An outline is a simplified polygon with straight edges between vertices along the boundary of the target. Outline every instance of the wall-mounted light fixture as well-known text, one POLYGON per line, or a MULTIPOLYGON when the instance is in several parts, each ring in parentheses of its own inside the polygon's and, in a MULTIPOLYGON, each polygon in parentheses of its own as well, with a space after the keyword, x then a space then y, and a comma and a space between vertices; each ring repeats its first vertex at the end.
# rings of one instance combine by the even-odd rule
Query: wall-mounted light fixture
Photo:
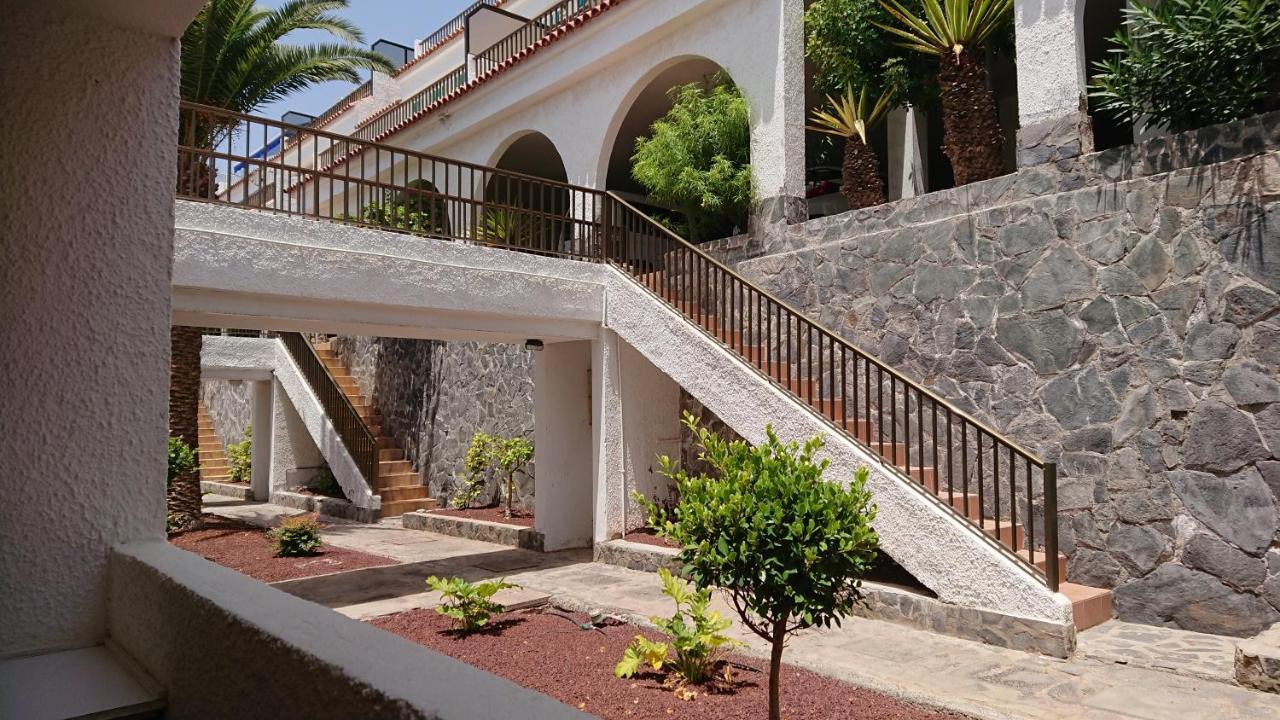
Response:
POLYGON ((544 347, 543 341, 539 339, 527 339, 525 343, 526 350, 535 351, 541 351, 544 347))

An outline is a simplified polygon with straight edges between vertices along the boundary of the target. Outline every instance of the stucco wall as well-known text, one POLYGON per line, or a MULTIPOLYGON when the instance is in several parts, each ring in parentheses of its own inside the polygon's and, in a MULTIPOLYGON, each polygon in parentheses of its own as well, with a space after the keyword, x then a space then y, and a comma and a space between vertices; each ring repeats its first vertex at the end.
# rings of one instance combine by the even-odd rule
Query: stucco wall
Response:
POLYGON ((1018 173, 1013 176, 801 225, 773 247, 729 250, 744 273, 847 338, 1059 464, 1060 537, 1071 581, 1114 588, 1121 619, 1247 636, 1280 617, 1280 380, 1280 150, 1257 154, 1263 146, 1280 147, 1280 113, 1018 173))
POLYGON ((0 165, 0 377, 0 487, 8 499, 0 511, 0 654, 98 642, 105 630, 107 551, 114 542, 163 537, 169 341, 169 283, 172 246, 178 44, 175 39, 116 27, 112 21, 22 3, 0 27, 0 97, 5 98, 0 127, 6 161, 0 165))

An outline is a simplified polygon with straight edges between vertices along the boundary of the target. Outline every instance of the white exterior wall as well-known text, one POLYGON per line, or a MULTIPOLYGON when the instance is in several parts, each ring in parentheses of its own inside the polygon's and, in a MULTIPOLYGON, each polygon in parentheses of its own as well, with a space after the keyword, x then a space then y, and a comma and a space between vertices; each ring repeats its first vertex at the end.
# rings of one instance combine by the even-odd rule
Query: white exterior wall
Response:
POLYGON ((9 4, 0 31, 0 138, 4 138, 5 163, 0 164, 0 407, 0 487, 6 499, 0 513, 0 655, 95 644, 106 634, 107 553, 113 543, 163 538, 169 362, 169 294, 173 217, 178 44, 176 38, 200 4, 186 0, 167 3, 95 4, 75 2, 9 4))
POLYGON ((1052 120, 1079 110, 1081 97, 1086 93, 1086 73, 1081 29, 1085 0, 1014 0, 1017 65, 1018 113, 1020 123, 1023 127, 1047 120, 1052 120))
POLYGON ((590 546, 592 542, 593 456, 591 445, 592 417, 590 385, 592 374, 592 340, 548 344, 534 355, 534 438, 536 478, 535 507, 536 529, 544 535, 544 551, 590 546))

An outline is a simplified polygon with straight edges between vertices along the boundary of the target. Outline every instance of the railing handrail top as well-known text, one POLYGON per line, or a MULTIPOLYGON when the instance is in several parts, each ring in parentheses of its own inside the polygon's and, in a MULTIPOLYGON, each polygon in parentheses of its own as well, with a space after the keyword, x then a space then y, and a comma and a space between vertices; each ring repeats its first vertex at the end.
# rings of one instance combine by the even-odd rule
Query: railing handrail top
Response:
POLYGON ((881 369, 934 401, 947 407, 951 413, 970 423, 993 438, 1010 447, 1035 465, 1043 467, 1047 463, 1036 454, 1032 453, 983 422, 973 417, 944 398, 880 361, 872 354, 818 324, 771 292, 756 285, 735 271, 675 233, 614 192, 606 189, 605 194, 615 201, 642 217, 677 242, 756 292, 783 308, 823 334, 876 364, 881 369))
MULTIPOLYGON (((187 101, 181 101, 180 108, 209 111, 234 116, 245 121, 271 124, 281 128, 287 128, 320 136, 354 145, 359 145, 415 157, 416 159, 463 167, 488 173, 531 180, 541 184, 559 187, 574 191, 601 196, 604 191, 563 181, 552 180, 516 171, 491 167, 467 161, 447 158, 374 141, 360 139, 323 130, 319 130, 280 121, 187 101)), ((197 148, 184 145, 180 140, 178 148, 206 152, 208 148, 197 148)), ((319 168, 297 168, 298 173, 317 172, 319 168)))
POLYGON ((371 115, 360 122, 353 128, 353 132, 361 130, 371 125, 400 107, 411 101, 415 98, 428 92, 432 89, 448 80, 461 71, 465 73, 467 67, 465 63, 450 70, 438 79, 409 96, 389 103, 376 111, 371 115))
MULTIPOLYGON (((318 363, 333 386, 339 389, 338 395, 347 409, 355 417, 360 420, 359 429, 369 440, 376 443, 376 439, 365 423, 346 393, 341 391, 341 387, 327 366, 320 357, 311 343, 301 331, 281 331, 279 335, 295 335, 300 338, 303 344, 318 363)), ((280 342, 284 342, 283 337, 280 342)))

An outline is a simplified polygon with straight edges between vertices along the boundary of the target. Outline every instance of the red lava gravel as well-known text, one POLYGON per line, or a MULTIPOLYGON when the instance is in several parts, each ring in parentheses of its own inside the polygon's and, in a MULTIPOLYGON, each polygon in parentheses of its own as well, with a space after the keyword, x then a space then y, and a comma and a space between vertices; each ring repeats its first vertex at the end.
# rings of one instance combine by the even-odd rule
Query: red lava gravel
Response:
POLYGON ((627 532, 622 539, 632 542, 669 548, 678 549, 679 546, 670 540, 658 536, 655 531, 649 528, 641 528, 627 532))
POLYGON ((514 509, 512 517, 506 517, 504 505, 492 507, 455 509, 457 508, 442 508, 430 511, 435 514, 459 517, 525 527, 533 527, 535 523, 534 514, 528 511, 514 509))
POLYGON ((325 544, 317 554, 305 557, 275 557, 273 544, 264 529, 244 523, 206 514, 201 529, 169 535, 169 543, 263 582, 272 582, 327 574, 369 567, 395 565, 397 560, 325 544))
MULTIPOLYGON (((662 684, 663 677, 654 673, 641 674, 629 679, 616 679, 612 670, 637 632, 658 640, 659 634, 624 624, 585 631, 576 626, 587 618, 532 611, 496 616, 490 628, 463 638, 452 630, 448 620, 432 610, 419 609, 373 619, 373 625, 550 696, 562 702, 608 720, 671 718, 702 720, 757 719, 767 716, 768 661, 736 655, 727 658, 734 680, 690 687, 697 696, 689 701, 680 700, 662 684)), ((876 692, 784 664, 782 679, 782 715, 789 720, 846 720, 856 718, 883 720, 934 720, 959 717, 918 707, 876 692)))

